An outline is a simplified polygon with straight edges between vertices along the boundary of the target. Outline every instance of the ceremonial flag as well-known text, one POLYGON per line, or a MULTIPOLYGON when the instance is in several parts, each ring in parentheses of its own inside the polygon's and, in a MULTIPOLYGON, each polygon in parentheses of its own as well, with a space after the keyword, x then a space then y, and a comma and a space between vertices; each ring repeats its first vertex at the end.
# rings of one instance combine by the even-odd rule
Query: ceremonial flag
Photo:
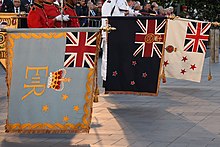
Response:
POLYGON ((0 66, 4 66, 2 67, 6 68, 6 53, 7 55, 6 50, 6 39, 7 33, 5 32, 0 32, 0 66))
POLYGON ((108 19, 111 26, 116 27, 116 31, 111 31, 108 36, 107 71, 107 75, 106 88, 105 86, 106 93, 130 94, 149 95, 158 95, 159 79, 160 67, 161 63, 162 49, 164 41, 164 34, 166 22, 163 17, 151 17, 147 18, 131 17, 113 17, 108 19))
MULTIPOLYGON (((17 14, 13 13, 0 13, 0 21, 1 27, 3 27, 5 29, 13 28, 17 28, 18 26, 18 19, 17 14)), ((6 39, 7 33, 3 31, 0 34, 0 66, 4 66, 2 67, 6 68, 6 39)))
MULTIPOLYGON (((8 33, 8 68, 7 80, 9 92, 9 99, 8 116, 6 126, 6 132, 33 133, 59 133, 82 132, 88 132, 90 127, 94 89, 94 83, 95 65, 91 68, 84 68, 84 66, 70 67, 65 65, 66 50, 69 50, 68 45, 68 34, 72 34, 74 30, 63 29, 56 32, 57 29, 46 29, 40 30, 26 30, 22 32, 17 31, 8 33), (35 32, 43 32, 44 33, 37 33, 35 32)), ((83 32, 75 32, 84 35, 88 34, 88 29, 83 32)), ((83 43, 86 39, 77 38, 79 42, 83 43)), ((98 29, 91 34, 97 34, 98 29)), ((77 50, 73 45, 72 50, 77 50)))
POLYGON ((167 37, 166 36, 165 51, 164 64, 165 72, 165 76, 168 77, 193 81, 196 82, 200 82, 201 78, 204 60, 206 51, 206 47, 208 42, 209 35, 209 31, 211 24, 211 23, 199 21, 183 19, 175 19, 173 20, 168 20, 167 37))
POLYGON ((82 32, 68 32, 67 35, 66 45, 65 56, 64 66, 67 67, 84 67, 93 68, 94 66, 94 62, 96 51, 96 33, 82 32))
POLYGON ((9 28, 12 29, 18 28, 18 18, 19 18, 16 13, 0 13, 0 23, 4 25, 1 27, 5 27, 3 28, 7 29, 9 28))

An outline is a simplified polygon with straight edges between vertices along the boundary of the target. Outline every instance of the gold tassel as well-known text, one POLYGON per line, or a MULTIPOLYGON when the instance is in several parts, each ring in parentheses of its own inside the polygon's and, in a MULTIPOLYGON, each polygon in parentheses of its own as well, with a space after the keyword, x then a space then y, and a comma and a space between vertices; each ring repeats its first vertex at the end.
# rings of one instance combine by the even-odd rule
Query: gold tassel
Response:
POLYGON ((93 102, 96 103, 98 102, 98 95, 95 94, 94 97, 93 102))
POLYGON ((100 88, 96 87, 95 92, 96 95, 99 95, 99 89, 100 88))
POLYGON ((163 66, 163 71, 161 76, 162 80, 162 83, 166 83, 166 78, 164 70, 164 68, 163 66))
POLYGON ((95 103, 99 102, 98 101, 99 90, 97 86, 94 93, 94 97, 93 102, 95 103))
POLYGON ((209 57, 209 70, 208 81, 212 80, 211 67, 211 57, 209 57))
POLYGON ((209 73, 208 77, 208 81, 212 80, 212 76, 210 71, 209 73))

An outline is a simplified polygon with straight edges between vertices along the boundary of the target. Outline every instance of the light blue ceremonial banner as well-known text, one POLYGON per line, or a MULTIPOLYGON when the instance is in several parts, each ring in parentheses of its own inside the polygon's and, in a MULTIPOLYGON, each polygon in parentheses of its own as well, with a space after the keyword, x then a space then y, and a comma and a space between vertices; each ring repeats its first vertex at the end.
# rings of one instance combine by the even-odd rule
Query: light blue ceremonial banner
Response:
MULTIPOLYGON (((6 132, 33 133, 59 133, 82 132, 88 132, 90 127, 92 109, 92 105, 94 90, 95 62, 91 56, 90 62, 94 65, 86 67, 87 63, 84 58, 85 54, 77 52, 67 53, 67 44, 72 44, 72 48, 68 46, 68 51, 76 48, 78 38, 78 42, 82 39, 78 36, 89 32, 71 33, 76 35, 71 37, 77 42, 66 40, 72 40, 68 36, 68 34, 65 29, 61 31, 46 29, 38 31, 9 32, 7 45, 8 49, 7 79, 9 104, 8 111, 8 116, 6 124, 6 132), (82 62, 81 66, 65 66, 66 58, 70 58, 69 62, 76 65, 76 62, 82 62), (79 60, 80 55, 83 57, 79 60)), ((85 43, 80 45, 78 44, 81 51, 87 44, 85 43)), ((91 44, 92 49, 97 48, 91 44)), ((88 38, 89 35, 84 35, 88 39, 88 38)))

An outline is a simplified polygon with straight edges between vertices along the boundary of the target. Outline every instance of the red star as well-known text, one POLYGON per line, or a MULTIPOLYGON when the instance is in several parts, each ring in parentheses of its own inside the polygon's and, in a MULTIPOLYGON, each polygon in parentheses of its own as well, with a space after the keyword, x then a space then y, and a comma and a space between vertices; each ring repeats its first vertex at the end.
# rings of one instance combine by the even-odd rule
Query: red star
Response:
POLYGON ((138 63, 136 61, 132 61, 132 65, 134 66, 138 63))
POLYGON ((182 60, 180 61, 186 62, 186 60, 188 60, 186 56, 182 57, 182 60))
POLYGON ((169 64, 168 61, 169 60, 165 61, 164 60, 164 65, 165 67, 169 64))
POLYGON ((147 73, 145 71, 143 74, 142 72, 142 77, 145 78, 147 77, 147 73))
POLYGON ((131 85, 135 85, 135 81, 131 81, 130 83, 131 85))
POLYGON ((190 69, 195 70, 193 69, 197 68, 194 63, 193 65, 191 65, 190 69))
POLYGON ((181 70, 180 74, 181 73, 184 75, 186 71, 185 69, 181 69, 181 70))
POLYGON ((112 74, 112 76, 116 77, 118 73, 116 72, 118 71, 114 71, 112 74))

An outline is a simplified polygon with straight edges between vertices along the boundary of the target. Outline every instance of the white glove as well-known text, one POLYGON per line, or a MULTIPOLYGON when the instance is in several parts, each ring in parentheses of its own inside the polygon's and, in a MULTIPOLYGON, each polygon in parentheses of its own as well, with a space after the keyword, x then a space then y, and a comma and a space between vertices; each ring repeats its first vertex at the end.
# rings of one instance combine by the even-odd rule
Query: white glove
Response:
POLYGON ((62 17, 63 16, 59 15, 55 17, 55 20, 58 21, 62 21, 62 17))
POLYGON ((69 21, 70 20, 69 15, 64 15, 63 17, 63 21, 69 21))
POLYGON ((55 5, 60 6, 59 2, 57 1, 53 2, 55 5))
POLYGON ((134 16, 143 15, 137 11, 134 11, 134 16))

